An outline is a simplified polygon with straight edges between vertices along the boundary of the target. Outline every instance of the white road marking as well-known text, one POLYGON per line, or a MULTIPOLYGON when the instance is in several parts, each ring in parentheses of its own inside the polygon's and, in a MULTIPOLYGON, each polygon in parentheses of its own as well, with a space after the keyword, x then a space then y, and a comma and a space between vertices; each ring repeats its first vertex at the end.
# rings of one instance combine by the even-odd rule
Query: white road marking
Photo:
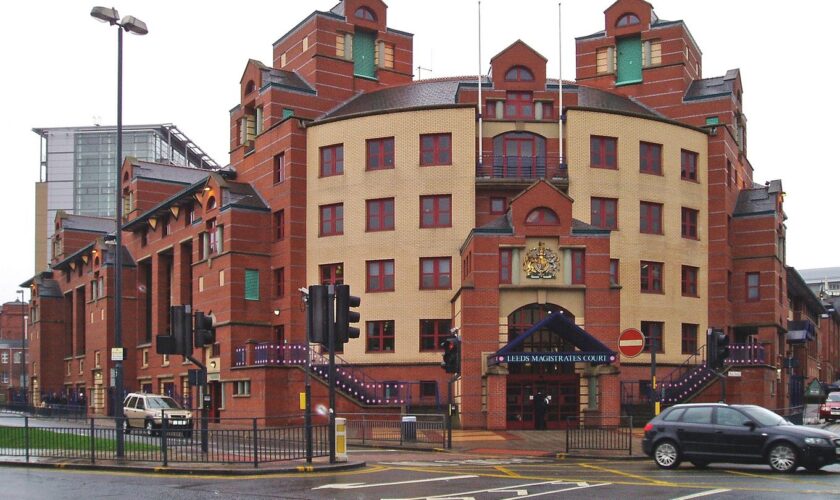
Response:
MULTIPOLYGON (((429 499, 442 500, 463 499, 474 498, 470 495, 485 493, 507 493, 514 492, 518 495, 507 500, 512 500, 522 498, 534 497, 561 492, 607 485, 612 483, 589 484, 585 482, 574 482, 554 481, 548 481, 510 485, 493 488, 451 493, 432 496, 427 496, 402 499, 400 500, 431 500, 429 499), (530 487, 546 485, 563 485, 561 484, 572 485, 574 487, 563 489, 537 493, 529 495, 526 488, 530 487)), ((395 499, 382 499, 385 500, 397 500, 395 499)))
POLYGON ((722 493, 732 491, 729 489, 718 489, 714 490, 711 490, 697 493, 685 496, 677 497, 671 500, 687 500, 722 493))
POLYGON ((550 484, 577 484, 577 486, 561 489, 541 492, 524 496, 512 497, 503 500, 515 500, 519 498, 533 498, 535 497, 570 491, 608 485, 612 483, 605 483, 593 484, 591 485, 585 482, 571 483, 565 483, 562 481, 555 481, 550 484))
POLYGON ((450 476, 444 477, 413 480, 387 483, 340 483, 324 485, 313 488, 313 490, 328 488, 335 489, 352 489, 399 485, 452 480, 474 478, 479 477, 476 475, 462 475, 460 476, 450 476))

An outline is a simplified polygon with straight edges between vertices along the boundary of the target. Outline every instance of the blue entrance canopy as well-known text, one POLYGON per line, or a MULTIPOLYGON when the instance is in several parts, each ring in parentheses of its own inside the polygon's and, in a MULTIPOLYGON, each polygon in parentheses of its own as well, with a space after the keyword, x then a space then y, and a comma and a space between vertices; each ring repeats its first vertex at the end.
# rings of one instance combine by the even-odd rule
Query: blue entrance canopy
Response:
POLYGON ((551 314, 535 324, 529 329, 507 344, 494 354, 490 356, 490 361, 496 363, 514 361, 517 357, 510 358, 513 353, 521 353, 521 346, 531 335, 543 329, 547 329, 558 334, 565 340, 569 342, 583 353, 570 352, 568 358, 561 356, 549 356, 549 354, 557 355, 561 353, 538 353, 542 355, 534 359, 528 359, 527 362, 539 362, 542 358, 547 362, 581 362, 610 363, 616 360, 616 352, 609 349, 603 343, 567 318, 562 312, 558 311, 551 314), (583 358, 572 354, 587 354, 583 358))

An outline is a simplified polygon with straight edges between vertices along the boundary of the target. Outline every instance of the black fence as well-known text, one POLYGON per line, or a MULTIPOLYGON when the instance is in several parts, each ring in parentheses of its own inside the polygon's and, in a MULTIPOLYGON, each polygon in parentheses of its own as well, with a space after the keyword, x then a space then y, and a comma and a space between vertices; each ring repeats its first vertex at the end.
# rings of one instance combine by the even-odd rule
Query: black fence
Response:
POLYGON ((5 403, 0 403, 0 412, 10 413, 16 413, 49 418, 68 419, 82 419, 86 418, 87 412, 87 407, 83 404, 44 404, 36 406, 23 402, 7 402, 5 403))
POLYGON ((366 446, 395 445, 423 448, 447 448, 447 433, 446 416, 442 414, 425 414, 411 415, 389 414, 352 414, 342 413, 342 417, 347 418, 347 443, 366 446))
MULTIPOLYGON (((257 467, 262 463, 307 459, 306 427, 289 419, 289 425, 282 424, 283 417, 272 417, 270 426, 262 419, 223 419, 221 423, 207 430, 206 440, 202 435, 203 431, 186 432, 182 429, 169 429, 165 420, 160 428, 149 430, 132 428, 124 437, 124 455, 117 457, 117 436, 115 420, 110 418, 91 418, 63 422, 50 418, 6 414, 0 417, 0 457, 16 457, 26 459, 77 459, 94 463, 99 460, 119 460, 168 464, 178 462, 201 463, 247 463, 257 467)), ((325 424, 312 425, 312 457, 329 456, 329 426, 325 424)))
POLYGON ((566 438, 566 451, 595 450, 622 451, 626 450, 629 456, 633 454, 633 416, 599 417, 589 417, 580 420, 571 418, 567 419, 566 438))

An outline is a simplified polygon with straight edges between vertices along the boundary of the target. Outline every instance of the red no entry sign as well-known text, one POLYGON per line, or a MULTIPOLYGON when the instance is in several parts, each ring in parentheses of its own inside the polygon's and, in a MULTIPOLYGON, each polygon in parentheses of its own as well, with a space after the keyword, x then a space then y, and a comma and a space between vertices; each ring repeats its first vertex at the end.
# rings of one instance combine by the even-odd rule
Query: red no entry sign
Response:
POLYGON ((619 336, 618 345, 619 350, 622 355, 630 358, 638 356, 644 349, 645 339, 644 335, 638 329, 630 328, 623 331, 619 336))

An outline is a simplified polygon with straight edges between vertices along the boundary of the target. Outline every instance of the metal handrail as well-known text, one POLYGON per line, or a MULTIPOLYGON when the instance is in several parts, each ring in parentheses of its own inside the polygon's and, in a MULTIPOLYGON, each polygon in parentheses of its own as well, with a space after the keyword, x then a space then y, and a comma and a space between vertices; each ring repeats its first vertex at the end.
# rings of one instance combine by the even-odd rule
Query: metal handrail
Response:
POLYGON ((560 178, 568 179, 568 169, 563 157, 558 155, 535 154, 531 155, 498 155, 491 153, 485 153, 479 157, 479 161, 476 170, 477 177, 489 178, 520 179, 560 178))

